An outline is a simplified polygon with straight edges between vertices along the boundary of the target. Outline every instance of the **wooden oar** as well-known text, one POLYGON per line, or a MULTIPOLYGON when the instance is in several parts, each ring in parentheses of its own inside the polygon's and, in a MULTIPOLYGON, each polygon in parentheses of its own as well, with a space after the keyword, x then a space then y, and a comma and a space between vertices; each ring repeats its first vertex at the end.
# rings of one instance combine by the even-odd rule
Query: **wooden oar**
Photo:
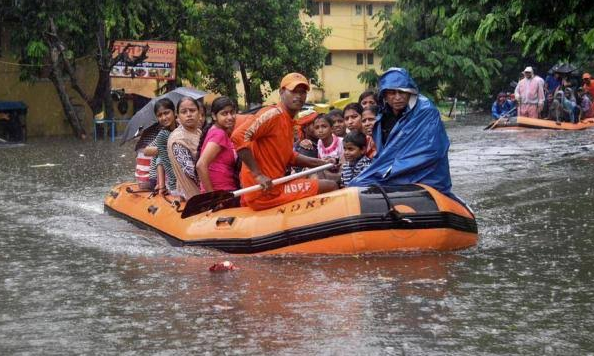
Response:
POLYGON ((498 119, 493 121, 486 126, 483 130, 489 130, 493 128, 498 124, 502 117, 501 115, 498 119))
POLYGON ((500 121, 500 120, 504 118, 508 118, 517 108, 515 107, 509 110, 509 111, 502 114, 500 116, 498 119, 493 121, 487 125, 484 129, 485 130, 487 130, 494 129, 500 121))
MULTIPOLYGON (((219 204, 244 194, 257 191, 263 189, 262 185, 256 185, 233 191, 227 191, 219 190, 197 195, 189 199, 181 215, 182 219, 198 214, 211 209, 219 204)), ((272 186, 274 186, 302 177, 331 168, 335 165, 332 162, 321 166, 305 170, 304 171, 287 176, 275 179, 272 182, 272 186)))

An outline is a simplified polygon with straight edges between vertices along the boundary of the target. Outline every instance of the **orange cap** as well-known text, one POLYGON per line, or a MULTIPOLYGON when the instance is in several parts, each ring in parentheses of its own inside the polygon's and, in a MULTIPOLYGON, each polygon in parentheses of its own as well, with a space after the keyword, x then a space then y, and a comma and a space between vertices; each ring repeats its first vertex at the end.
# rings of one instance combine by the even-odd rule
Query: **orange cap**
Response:
POLYGON ((293 72, 295 73, 290 73, 285 76, 282 80, 280 86, 281 89, 286 88, 292 91, 293 90, 299 85, 303 85, 308 89, 306 90, 310 90, 310 86, 308 81, 306 77, 299 73, 293 72))
POLYGON ((591 75, 590 74, 586 72, 586 74, 585 72, 582 76, 582 79, 591 79, 591 75))

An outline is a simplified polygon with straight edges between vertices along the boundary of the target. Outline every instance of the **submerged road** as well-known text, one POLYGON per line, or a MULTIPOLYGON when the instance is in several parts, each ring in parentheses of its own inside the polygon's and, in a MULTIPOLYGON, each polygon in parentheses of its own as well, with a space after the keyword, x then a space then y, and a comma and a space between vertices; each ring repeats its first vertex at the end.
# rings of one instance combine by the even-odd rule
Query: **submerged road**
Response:
POLYGON ((231 273, 213 274, 207 268, 223 257, 202 249, 170 247, 161 237, 103 213, 102 199, 113 184, 133 179, 134 154, 131 147, 106 142, 82 143, 68 139, 33 140, 25 145, 0 147, 0 354, 207 354, 264 354, 507 355, 511 354, 572 355, 594 353, 594 282, 594 131, 568 132, 540 131, 511 132, 483 131, 487 118, 470 122, 450 122, 446 124, 451 141, 450 160, 454 191, 469 203, 477 215, 480 241, 478 247, 456 254, 370 257, 308 257, 272 258, 228 256, 240 269, 231 273))

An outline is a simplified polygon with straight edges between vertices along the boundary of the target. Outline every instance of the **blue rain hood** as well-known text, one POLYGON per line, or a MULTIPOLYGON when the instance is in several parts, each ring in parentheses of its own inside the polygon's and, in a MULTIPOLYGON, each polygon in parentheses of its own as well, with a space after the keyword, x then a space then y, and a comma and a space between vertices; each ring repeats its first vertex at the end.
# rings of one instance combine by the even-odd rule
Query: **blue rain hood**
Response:
POLYGON ((381 126, 387 110, 392 110, 388 104, 383 104, 373 129, 373 138, 377 148, 377 153, 371 165, 358 176, 352 180, 349 186, 368 186, 372 184, 379 184, 383 186, 392 186, 401 184, 420 183, 428 185, 447 195, 455 197, 451 192, 451 181, 449 169, 448 152, 450 143, 441 119, 441 115, 433 103, 423 95, 418 94, 418 88, 406 70, 399 68, 392 68, 380 77, 380 96, 386 89, 396 89, 411 92, 411 100, 387 137, 386 142, 382 142, 381 126))
POLYGON ((388 69, 385 73, 380 76, 379 81, 379 96, 382 102, 383 100, 383 92, 388 89, 395 90, 399 90, 411 93, 412 94, 418 94, 419 90, 417 85, 412 78, 406 69, 394 67, 388 69))

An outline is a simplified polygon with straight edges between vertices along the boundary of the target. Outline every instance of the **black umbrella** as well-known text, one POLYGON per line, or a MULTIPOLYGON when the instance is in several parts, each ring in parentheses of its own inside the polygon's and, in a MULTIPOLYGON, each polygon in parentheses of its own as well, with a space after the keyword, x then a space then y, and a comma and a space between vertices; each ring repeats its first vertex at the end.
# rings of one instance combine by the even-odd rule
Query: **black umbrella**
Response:
POLYGON ((568 74, 573 72, 577 70, 577 68, 572 65, 568 63, 563 63, 554 66, 550 69, 554 72, 556 72, 562 74, 568 74))
POLYGON ((153 99, 135 114, 131 118, 122 136, 122 144, 135 137, 143 130, 153 125, 157 120, 154 114, 154 103, 163 98, 168 98, 176 105, 181 98, 186 97, 190 97, 196 99, 202 99, 206 94, 206 92, 186 87, 180 87, 153 99))

